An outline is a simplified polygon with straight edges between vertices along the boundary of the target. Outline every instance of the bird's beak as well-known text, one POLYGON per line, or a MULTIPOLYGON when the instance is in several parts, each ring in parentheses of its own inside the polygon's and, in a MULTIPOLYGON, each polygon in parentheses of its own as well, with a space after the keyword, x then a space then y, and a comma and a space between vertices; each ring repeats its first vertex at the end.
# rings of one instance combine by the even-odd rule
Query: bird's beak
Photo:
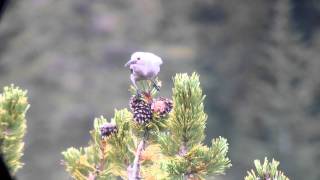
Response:
POLYGON ((136 60, 130 59, 132 60, 130 60, 123 66, 127 67, 132 64, 136 63, 136 60))

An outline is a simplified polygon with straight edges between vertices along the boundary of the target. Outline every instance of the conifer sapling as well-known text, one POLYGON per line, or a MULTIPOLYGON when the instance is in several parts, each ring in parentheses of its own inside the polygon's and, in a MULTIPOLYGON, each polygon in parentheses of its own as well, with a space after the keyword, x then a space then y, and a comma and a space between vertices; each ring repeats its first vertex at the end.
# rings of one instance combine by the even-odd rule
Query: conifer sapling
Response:
POLYGON ((74 179, 114 179, 118 177, 131 180, 146 179, 161 179, 165 180, 170 179, 202 179, 205 177, 224 173, 226 169, 231 166, 230 161, 227 157, 228 145, 227 140, 221 137, 213 140, 210 147, 203 145, 205 124, 208 116, 204 113, 203 97, 198 75, 194 73, 190 76, 186 74, 178 74, 174 77, 173 100, 158 96, 161 83, 155 77, 160 70, 160 66, 162 62, 161 58, 148 59, 156 55, 144 56, 144 53, 135 53, 126 65, 131 67, 131 79, 134 85, 130 88, 132 95, 129 101, 130 112, 125 109, 120 111, 116 111, 113 119, 109 122, 102 117, 94 120, 94 128, 91 132, 92 137, 88 147, 78 149, 74 148, 70 148, 62 153, 64 157, 63 164, 74 179))

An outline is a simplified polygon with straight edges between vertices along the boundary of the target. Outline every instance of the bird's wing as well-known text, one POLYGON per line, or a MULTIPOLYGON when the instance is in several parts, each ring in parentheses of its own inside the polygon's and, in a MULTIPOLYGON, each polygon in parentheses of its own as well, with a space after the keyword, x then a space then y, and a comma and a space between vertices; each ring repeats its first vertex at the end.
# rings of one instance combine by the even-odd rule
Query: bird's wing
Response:
POLYGON ((150 53, 148 58, 153 65, 155 65, 159 66, 163 63, 161 58, 158 56, 152 53, 150 53))
POLYGON ((163 62, 161 58, 159 56, 156 60, 156 64, 158 65, 162 65, 163 62))

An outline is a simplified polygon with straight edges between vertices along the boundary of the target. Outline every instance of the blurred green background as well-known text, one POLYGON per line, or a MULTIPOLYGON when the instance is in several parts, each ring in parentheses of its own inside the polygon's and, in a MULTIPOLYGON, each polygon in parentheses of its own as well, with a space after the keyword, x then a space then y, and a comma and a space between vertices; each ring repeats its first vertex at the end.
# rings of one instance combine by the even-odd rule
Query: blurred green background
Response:
POLYGON ((89 133, 94 117, 102 115, 112 118, 114 108, 120 109, 128 106, 129 69, 122 67, 134 51, 150 51, 162 57, 164 61, 160 75, 163 82, 162 93, 166 96, 171 96, 172 78, 176 73, 197 71, 201 76, 201 81, 206 97, 206 111, 209 115, 207 127, 207 143, 214 137, 221 136, 227 137, 230 144, 230 156, 233 167, 217 179, 243 179, 247 170, 253 167, 253 159, 275 158, 281 162, 280 167, 291 179, 320 180, 320 33, 320 2, 316 0, 166 0, 159 1, 149 0, 30 0, 14 1, 9 4, 7 11, 0 24, 0 87, 13 83, 27 89, 30 97, 31 108, 28 113, 28 128, 24 158, 25 166, 17 175, 17 179, 30 180, 70 179, 60 163, 62 157, 60 152, 71 146, 85 146, 89 139, 89 133))

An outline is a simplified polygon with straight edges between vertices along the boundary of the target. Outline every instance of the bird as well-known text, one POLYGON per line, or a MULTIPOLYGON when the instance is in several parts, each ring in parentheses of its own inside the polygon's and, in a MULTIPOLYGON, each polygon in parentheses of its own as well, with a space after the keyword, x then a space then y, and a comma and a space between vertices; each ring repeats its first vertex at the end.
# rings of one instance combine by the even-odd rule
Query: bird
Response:
POLYGON ((157 85, 154 80, 160 71, 160 67, 163 63, 162 59, 158 56, 150 52, 134 52, 131 56, 130 60, 125 64, 125 68, 129 66, 130 70, 131 73, 130 78, 135 88, 138 89, 136 83, 137 81, 146 80, 151 80, 153 84, 153 85, 159 92, 160 88, 157 85))

